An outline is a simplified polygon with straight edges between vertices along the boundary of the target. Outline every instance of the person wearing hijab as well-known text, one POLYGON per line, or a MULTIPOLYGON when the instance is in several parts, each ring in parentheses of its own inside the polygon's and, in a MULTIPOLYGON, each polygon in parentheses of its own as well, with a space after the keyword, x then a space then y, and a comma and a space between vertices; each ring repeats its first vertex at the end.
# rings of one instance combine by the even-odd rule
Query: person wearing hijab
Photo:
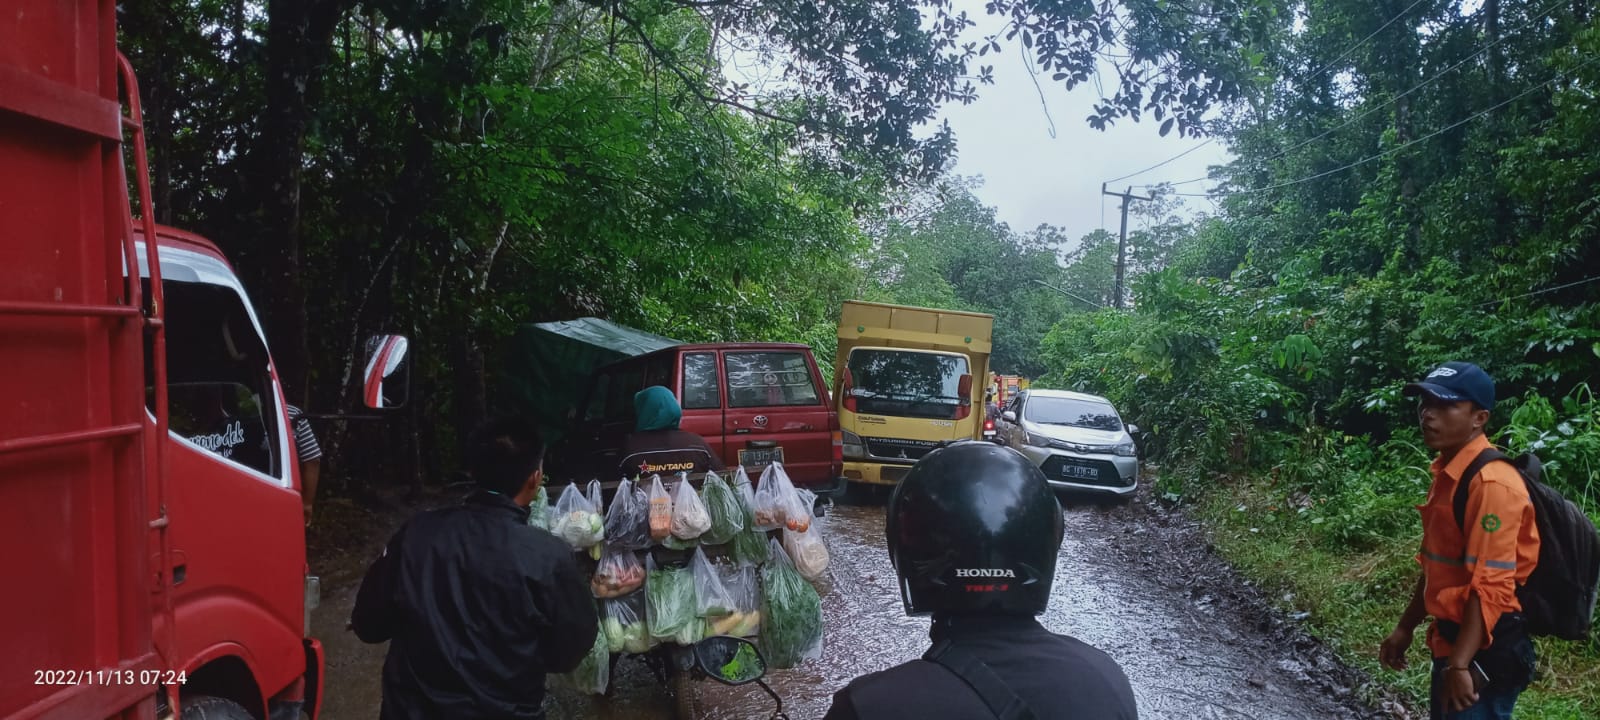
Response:
POLYGON ((650 386, 634 395, 636 429, 625 438, 619 468, 621 476, 631 478, 637 476, 647 478, 652 474, 666 475, 677 472, 700 473, 725 470, 725 465, 702 436, 679 429, 683 410, 670 390, 662 386, 650 386))

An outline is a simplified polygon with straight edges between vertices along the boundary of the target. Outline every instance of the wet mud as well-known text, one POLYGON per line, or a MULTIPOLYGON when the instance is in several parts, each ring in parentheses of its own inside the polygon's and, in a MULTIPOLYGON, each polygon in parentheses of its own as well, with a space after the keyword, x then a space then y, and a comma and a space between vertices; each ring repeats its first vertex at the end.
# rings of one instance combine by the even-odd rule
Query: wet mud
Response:
MULTIPOLYGON (((1361 704, 1354 690, 1366 681, 1278 612, 1207 549, 1201 528, 1179 515, 1140 498, 1126 505, 1073 504, 1076 499, 1064 497, 1066 529, 1051 606, 1040 622, 1053 631, 1072 635, 1107 652, 1122 665, 1133 685, 1142 718, 1291 720, 1391 717, 1361 704)), ((793 720, 822 718, 834 692, 855 677, 919 657, 927 646, 928 619, 905 617, 883 541, 884 512, 882 495, 848 498, 820 521, 827 532, 831 558, 829 575, 822 587, 826 645, 823 658, 795 669, 771 671, 767 679, 793 720)), ((337 580, 325 585, 323 606, 315 613, 314 628, 328 650, 328 696, 323 717, 333 720, 375 719, 381 697, 380 676, 385 646, 366 646, 343 629, 364 565, 402 518, 397 512, 388 523, 377 523, 363 547, 342 546, 319 571, 337 580)), ((607 697, 579 696, 551 678, 549 718, 671 720, 675 703, 665 687, 640 660, 624 657, 617 667, 607 697)), ((694 685, 699 717, 713 720, 768 718, 776 706, 758 686, 725 687, 707 681, 694 685)))

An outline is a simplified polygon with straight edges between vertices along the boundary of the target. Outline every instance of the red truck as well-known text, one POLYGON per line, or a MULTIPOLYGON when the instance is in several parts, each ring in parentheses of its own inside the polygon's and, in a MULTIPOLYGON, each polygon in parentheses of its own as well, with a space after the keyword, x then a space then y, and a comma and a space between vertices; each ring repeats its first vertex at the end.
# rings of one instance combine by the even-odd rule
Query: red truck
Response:
MULTIPOLYGON (((113 0, 11 0, 0 14, 0 261, 0 534, 13 587, 0 596, 0 717, 68 719, 201 717, 233 720, 317 717, 322 690, 323 654, 307 628, 320 589, 308 572, 299 471, 281 387, 254 310, 227 260, 210 241, 153 223, 136 80, 116 44, 113 0), (139 214, 131 215, 124 159, 124 134, 132 140, 139 214)), ((404 342, 377 342, 368 374, 375 406, 386 406, 404 342)))

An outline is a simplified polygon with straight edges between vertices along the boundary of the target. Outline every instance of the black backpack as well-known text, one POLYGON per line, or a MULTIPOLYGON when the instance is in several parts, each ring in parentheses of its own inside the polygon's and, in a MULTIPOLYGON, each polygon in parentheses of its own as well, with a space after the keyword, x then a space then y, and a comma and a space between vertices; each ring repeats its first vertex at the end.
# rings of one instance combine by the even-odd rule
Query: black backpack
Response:
POLYGON ((1542 482, 1542 463, 1531 453, 1512 459, 1492 447, 1480 453, 1464 472, 1453 499, 1454 517, 1466 537, 1465 516, 1470 483, 1489 462, 1502 461, 1511 464, 1525 481, 1533 508, 1540 540, 1538 563, 1535 569, 1516 591, 1530 634, 1554 636, 1569 640, 1585 640, 1589 635, 1600 577, 1600 534, 1584 512, 1557 491, 1542 482))

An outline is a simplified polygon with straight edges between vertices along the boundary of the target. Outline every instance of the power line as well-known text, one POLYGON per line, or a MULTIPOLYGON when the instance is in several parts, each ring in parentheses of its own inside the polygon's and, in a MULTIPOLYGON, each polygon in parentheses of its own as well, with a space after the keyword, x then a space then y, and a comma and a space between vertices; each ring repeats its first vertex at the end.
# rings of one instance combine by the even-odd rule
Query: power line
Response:
POLYGON ((1596 281, 1600 281, 1600 275, 1597 275, 1561 285, 1488 302, 1480 304, 1479 307, 1485 307, 1499 304, 1519 299, 1541 295, 1577 286, 1596 281))
POLYGON ((1097 308, 1106 308, 1104 304, 1085 298, 1056 286, 1037 279, 1033 279, 1034 282, 1097 308))
MULTIPOLYGON (((1307 80, 1313 79, 1334 66, 1356 50, 1365 45, 1385 29, 1417 7, 1424 0, 1415 0, 1412 4, 1382 24, 1379 28, 1349 47, 1333 60, 1325 64, 1307 76, 1307 80)), ((1172 157, 1144 169, 1105 181, 1106 185, 1143 174, 1159 168, 1196 151, 1214 142, 1215 136, 1197 145, 1172 157)), ((1152 186, 1141 186, 1147 188, 1152 186)))
POLYGON ((1422 137, 1416 138, 1384 151, 1336 168, 1298 179, 1274 184, 1263 187, 1226 192, 1202 193, 1173 193, 1178 196, 1212 198, 1257 193, 1300 184, 1341 172, 1387 156, 1461 126, 1495 111, 1600 60, 1600 55, 1577 66, 1569 74, 1560 74, 1549 80, 1539 83, 1508 99, 1422 137))
POLYGON ((1371 40, 1384 30, 1420 4, 1424 0, 1416 0, 1412 4, 1390 19, 1360 41, 1346 50, 1333 60, 1306 77, 1308 81, 1315 78, 1337 64, 1356 50, 1371 40))
MULTIPOLYGON (((1345 128, 1435 82, 1484 53, 1505 42, 1515 34, 1531 26, 1564 4, 1565 0, 1555 0, 1538 14, 1507 34, 1502 34, 1500 38, 1480 48, 1470 55, 1449 66, 1412 87, 1380 103, 1365 110, 1337 125, 1255 163, 1257 169, 1340 130, 1345 128)), ((1211 179, 1209 175, 1164 184, 1175 186, 1207 181, 1211 179)))
POLYGON ((1216 138, 1212 137, 1197 145, 1174 156, 1146 168, 1106 181, 1102 184, 1108 184, 1134 177, 1159 168, 1179 159, 1200 149, 1214 142, 1216 138))

